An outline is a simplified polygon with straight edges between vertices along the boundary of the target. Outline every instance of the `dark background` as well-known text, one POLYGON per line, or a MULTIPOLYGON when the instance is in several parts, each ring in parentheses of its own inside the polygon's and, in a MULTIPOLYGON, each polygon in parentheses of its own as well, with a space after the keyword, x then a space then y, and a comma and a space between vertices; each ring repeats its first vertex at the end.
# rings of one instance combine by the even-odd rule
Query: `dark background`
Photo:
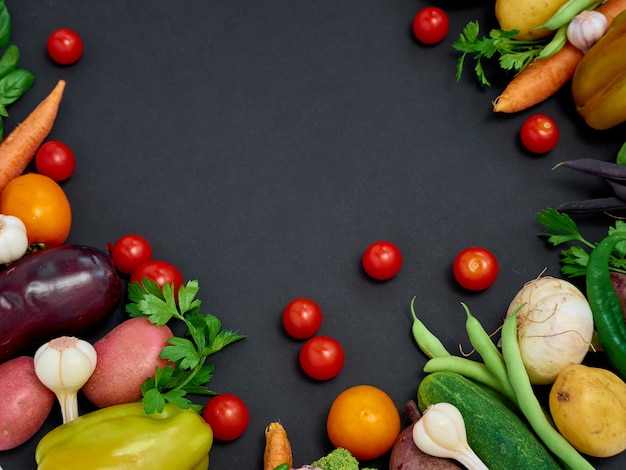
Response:
MULTIPOLYGON (((210 389, 239 395, 249 404, 252 422, 243 438, 231 443, 216 443, 211 453, 211 469, 261 468, 265 425, 279 419, 292 440, 295 464, 309 463, 333 449, 325 434, 325 416, 334 397, 349 386, 369 383, 388 392, 405 418, 404 403, 415 396, 425 358, 411 339, 409 302, 415 295, 417 313, 451 350, 465 343, 463 300, 489 331, 497 329, 514 294, 546 267, 547 274, 559 275, 559 252, 537 236, 536 212, 564 201, 608 195, 603 181, 565 169, 550 170, 558 161, 585 156, 613 161, 626 135, 623 126, 602 132, 589 130, 574 110, 568 86, 542 105, 515 115, 494 115, 490 104, 511 77, 493 68, 491 90, 478 87, 469 64, 459 84, 455 79, 456 54, 451 46, 467 21, 479 20, 485 34, 495 24, 492 1, 432 2, 450 13, 449 37, 432 48, 418 44, 409 31, 412 17, 429 2, 406 0, 208 0, 160 1, 6 0, 13 23, 12 43, 21 49, 20 65, 35 73, 36 85, 17 103, 8 108, 7 133, 63 78, 68 85, 51 137, 71 145, 78 159, 75 175, 63 185, 74 211, 70 242, 103 248, 127 232, 140 233, 153 243, 155 258, 176 263, 187 279, 198 279, 204 310, 220 317, 224 327, 248 335, 212 358, 216 368, 210 389), (326 383, 309 380, 300 370, 296 359, 302 342, 290 339, 280 327, 281 310, 291 299, 303 296, 317 300, 325 315, 320 333, 340 339, 348 356, 342 374, 326 383), (490 248, 500 260, 500 277, 488 291, 472 294, 457 287, 451 276, 451 261, 459 251, 473 244, 490 248), (384 238, 399 245, 405 260, 399 276, 387 282, 373 282, 362 273, 359 257, 369 244, 384 238), (550 114, 562 131, 559 145, 546 156, 532 156, 522 149, 518 140, 519 126, 534 112, 550 114), (86 42, 83 58, 66 68, 52 63, 44 50, 47 36, 57 27, 75 28, 86 42)), ((0 453, 3 470, 35 469, 34 448, 43 434, 61 422, 57 406, 42 431, 21 448, 0 453)), ((597 241, 613 221, 602 217, 578 219, 583 233, 597 241)), ((90 340, 95 340, 126 317, 122 306, 90 340)), ((599 468, 623 468, 624 457, 597 462, 599 468)), ((367 465, 387 469, 388 456, 367 465)), ((91 409, 81 396, 81 411, 91 409)))

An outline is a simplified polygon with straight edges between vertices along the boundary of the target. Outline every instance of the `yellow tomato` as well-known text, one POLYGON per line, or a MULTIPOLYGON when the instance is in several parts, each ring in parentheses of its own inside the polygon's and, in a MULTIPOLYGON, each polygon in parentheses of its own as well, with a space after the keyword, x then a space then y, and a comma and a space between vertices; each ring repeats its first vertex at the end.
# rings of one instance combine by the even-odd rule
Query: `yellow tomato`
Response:
POLYGON ((392 448, 401 430, 401 422, 399 413, 391 398, 383 391, 373 386, 367 385, 358 385, 345 390, 337 396, 331 406, 327 421, 327 434, 335 447, 342 447, 350 451, 357 460, 370 460, 381 456, 392 448))
POLYGON ((63 244, 68 238, 72 220, 70 204, 64 191, 55 181, 48 177, 37 173, 27 173, 12 180, 0 194, 0 213, 17 217, 22 220, 26 227, 29 243, 43 243, 48 246, 55 246, 63 244))

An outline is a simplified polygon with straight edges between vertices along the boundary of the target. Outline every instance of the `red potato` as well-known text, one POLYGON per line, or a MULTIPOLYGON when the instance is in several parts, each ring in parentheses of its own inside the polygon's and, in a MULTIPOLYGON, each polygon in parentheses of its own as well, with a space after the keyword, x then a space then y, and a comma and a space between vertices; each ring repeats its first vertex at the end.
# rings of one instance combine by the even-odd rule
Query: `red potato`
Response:
POLYGON ((156 366, 163 368, 168 365, 168 361, 158 356, 173 334, 168 326, 157 327, 144 317, 130 319, 117 326, 101 339, 94 344, 97 355, 97 363, 95 371, 82 389, 83 394, 95 405, 100 408, 114 405, 139 401, 142 397, 141 386, 147 377, 154 377, 156 366))
POLYGON ((12 449, 24 443, 37 433, 50 413, 55 401, 55 394, 42 384, 36 376, 33 357, 21 356, 0 364, 0 390, 2 394, 0 401, 0 451, 12 449))

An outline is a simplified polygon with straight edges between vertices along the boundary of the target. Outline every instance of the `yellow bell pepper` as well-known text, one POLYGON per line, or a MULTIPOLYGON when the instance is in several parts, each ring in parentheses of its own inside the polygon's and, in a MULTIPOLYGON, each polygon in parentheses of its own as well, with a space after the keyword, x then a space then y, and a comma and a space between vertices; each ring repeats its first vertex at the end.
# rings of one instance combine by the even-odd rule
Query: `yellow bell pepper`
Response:
POLYGON ((143 469, 207 470, 209 465, 208 454, 213 442, 213 435, 210 427, 197 412, 191 409, 181 409, 171 404, 166 404, 163 412, 146 415, 142 403, 138 402, 107 407, 81 416, 52 430, 41 439, 35 451, 35 457, 39 470, 54 470, 143 469))
POLYGON ((590 127, 600 130, 607 129, 626 121, 626 10, 615 18, 605 35, 584 55, 576 69, 572 81, 572 94, 578 111, 590 127))

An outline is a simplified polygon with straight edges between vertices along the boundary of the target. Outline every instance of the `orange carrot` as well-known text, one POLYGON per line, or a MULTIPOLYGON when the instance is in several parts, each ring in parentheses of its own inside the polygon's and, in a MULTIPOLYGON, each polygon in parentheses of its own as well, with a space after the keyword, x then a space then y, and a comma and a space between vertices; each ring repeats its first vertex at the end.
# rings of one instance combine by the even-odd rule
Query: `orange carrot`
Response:
POLYGON ((292 466, 292 453, 290 441, 288 439, 286 431, 280 423, 276 422, 272 422, 266 427, 265 432, 266 443, 264 455, 264 470, 273 470, 280 465, 288 464, 290 469, 292 466))
POLYGON ((34 156, 37 150, 51 131, 62 97, 66 82, 61 79, 52 91, 0 144, 0 193, 12 179, 21 175, 34 156))
MULTIPOLYGON (((511 80, 505 89, 493 102, 493 108, 494 112, 513 113, 526 109, 545 100, 557 91, 570 80, 583 55, 583 53, 568 42, 561 50, 548 58, 534 61, 511 80)), ((609 23, 620 13, 626 9, 626 0, 608 0, 595 10, 605 15, 609 23)))

